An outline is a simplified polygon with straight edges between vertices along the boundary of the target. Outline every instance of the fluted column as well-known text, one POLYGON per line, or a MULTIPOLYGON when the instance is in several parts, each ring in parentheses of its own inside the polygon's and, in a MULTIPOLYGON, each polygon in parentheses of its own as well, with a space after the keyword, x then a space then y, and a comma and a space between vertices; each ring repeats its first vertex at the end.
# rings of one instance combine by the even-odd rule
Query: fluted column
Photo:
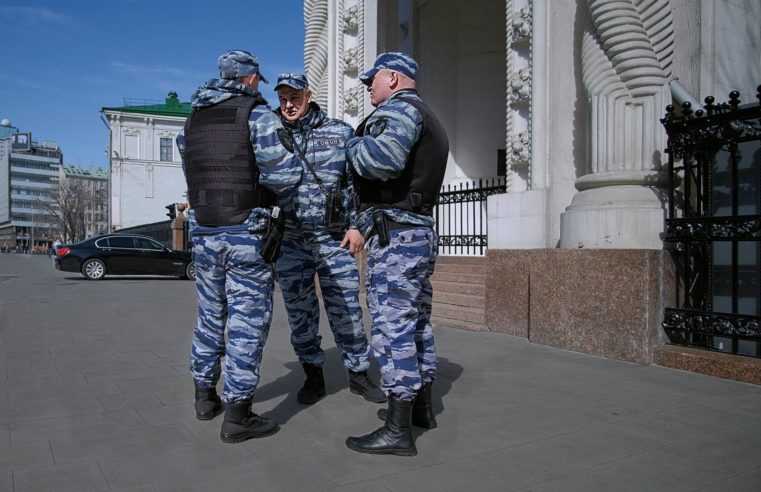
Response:
POLYGON ((305 38, 304 51, 304 64, 314 99, 321 107, 326 108, 328 104, 328 10, 328 0, 304 0, 304 9, 305 38))
POLYGON ((658 120, 669 101, 668 81, 671 74, 674 37, 671 10, 668 0, 587 0, 590 20, 582 40, 581 53, 583 81, 589 104, 589 135, 586 172, 578 178, 575 184, 578 192, 561 218, 561 248, 615 248, 660 249, 665 207, 663 188, 666 184, 666 173, 661 169, 662 154, 667 139, 658 120))

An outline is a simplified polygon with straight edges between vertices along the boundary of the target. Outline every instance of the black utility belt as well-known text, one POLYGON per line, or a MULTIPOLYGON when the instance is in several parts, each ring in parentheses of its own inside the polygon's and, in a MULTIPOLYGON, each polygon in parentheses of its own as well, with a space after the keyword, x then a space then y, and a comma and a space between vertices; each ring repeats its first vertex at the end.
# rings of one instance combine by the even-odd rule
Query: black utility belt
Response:
POLYGON ((373 221, 373 225, 371 230, 367 237, 368 241, 373 236, 377 234, 379 239, 379 244, 382 248, 388 246, 390 238, 389 233, 393 230, 398 230, 411 229, 421 227, 421 225, 400 223, 388 217, 381 211, 377 211, 372 214, 373 221))

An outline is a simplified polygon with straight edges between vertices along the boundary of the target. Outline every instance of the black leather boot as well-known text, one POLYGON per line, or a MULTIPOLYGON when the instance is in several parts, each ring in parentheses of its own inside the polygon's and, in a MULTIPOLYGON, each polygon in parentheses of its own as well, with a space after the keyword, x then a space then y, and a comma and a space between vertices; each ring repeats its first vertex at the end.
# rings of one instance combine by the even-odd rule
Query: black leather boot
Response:
POLYGON ((301 365, 306 375, 306 380, 304 384, 297 394, 297 401, 302 404, 309 405, 314 404, 326 395, 326 391, 322 367, 314 364, 305 363, 301 365))
POLYGON ((351 393, 363 396, 365 400, 376 403, 383 403, 387 401, 386 395, 369 377, 366 371, 357 372, 349 371, 350 391, 351 393))
POLYGON ((412 402, 401 400, 391 394, 388 399, 388 417, 384 426, 369 434, 358 437, 349 437, 346 441, 347 447, 358 452, 370 454, 391 454, 401 456, 416 456, 417 451, 410 428, 412 402))
POLYGON ((249 439, 267 437, 273 435, 279 430, 279 426, 275 422, 270 419, 259 416, 251 411, 251 400, 229 403, 225 403, 225 413, 220 434, 221 440, 226 443, 239 443, 249 439))
MULTIPOLYGON (((437 424, 433 410, 431 400, 432 382, 426 382, 420 389, 413 402, 411 417, 411 424, 414 426, 429 429, 437 428, 437 424)), ((387 416, 387 409, 379 409, 377 413, 379 419, 385 421, 387 416)))
POLYGON ((215 387, 207 388, 202 387, 195 383, 195 400, 194 407, 197 419, 202 420, 210 420, 222 413, 223 409, 221 400, 217 394, 215 387))

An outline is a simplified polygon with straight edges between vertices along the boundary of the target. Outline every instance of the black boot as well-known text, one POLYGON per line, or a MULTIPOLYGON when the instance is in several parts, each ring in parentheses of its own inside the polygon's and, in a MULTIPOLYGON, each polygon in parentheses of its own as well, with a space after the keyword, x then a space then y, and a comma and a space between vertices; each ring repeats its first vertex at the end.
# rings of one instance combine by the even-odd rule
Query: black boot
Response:
POLYGON ((207 388, 202 387, 195 383, 195 400, 194 407, 196 414, 196 418, 200 420, 210 420, 222 413, 223 409, 221 400, 217 394, 215 387, 207 388))
POLYGON ((351 393, 363 396, 365 400, 376 403, 383 403, 387 401, 386 395, 369 377, 366 371, 357 372, 349 371, 350 391, 351 393))
POLYGON ((322 367, 314 364, 305 363, 301 365, 306 375, 306 380, 304 384, 297 394, 297 401, 302 404, 310 405, 315 403, 326 395, 326 391, 322 367))
POLYGON ((388 417, 384 426, 369 434, 358 437, 350 437, 346 439, 346 445, 351 449, 358 452, 370 454, 391 454, 401 456, 413 456, 418 453, 411 433, 410 424, 412 402, 401 400, 391 394, 388 399, 388 417))
MULTIPOLYGON (((411 417, 411 424, 417 427, 432 429, 438 427, 433 410, 431 400, 432 382, 424 383, 413 402, 411 417)), ((387 409, 379 409, 377 413, 379 419, 386 421, 387 409)))
POLYGON ((220 435, 222 441, 226 443, 238 443, 249 439, 267 437, 274 434, 279 430, 279 426, 275 422, 270 419, 259 416, 251 411, 251 400, 246 400, 232 403, 225 403, 225 413, 220 435))

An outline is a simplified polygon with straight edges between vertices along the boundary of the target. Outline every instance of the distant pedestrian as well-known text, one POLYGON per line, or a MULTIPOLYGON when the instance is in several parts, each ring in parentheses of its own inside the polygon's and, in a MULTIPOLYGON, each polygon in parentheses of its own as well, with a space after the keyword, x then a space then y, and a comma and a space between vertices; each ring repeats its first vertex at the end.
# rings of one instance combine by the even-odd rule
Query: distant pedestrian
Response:
POLYGON ((378 415, 386 421, 384 426, 367 435, 347 438, 346 444, 350 449, 365 453, 409 456, 418 454, 409 425, 431 428, 437 426, 431 404, 431 387, 436 376, 437 360, 431 323, 432 289, 430 279, 436 262, 438 238, 433 228, 433 211, 443 179, 448 157, 448 138, 442 126, 415 89, 418 64, 409 55, 402 53, 383 53, 376 59, 373 68, 359 76, 368 88, 372 105, 378 108, 359 125, 356 134, 347 144, 347 157, 355 173, 354 185, 357 191, 360 213, 357 221, 367 238, 367 301, 372 320, 372 344, 382 375, 382 387, 389 395, 389 408, 378 415))
POLYGON ((222 442, 233 443, 274 434, 280 428, 274 421, 251 412, 252 397, 258 384, 262 353, 271 325, 274 278, 273 265, 265 260, 269 245, 275 245, 276 218, 273 209, 276 199, 272 191, 281 192, 297 184, 300 176, 300 165, 297 160, 290 160, 276 133, 281 123, 258 90, 259 81, 268 82, 260 72, 257 58, 244 50, 227 51, 219 57, 220 79, 211 79, 192 95, 192 112, 176 142, 183 156, 183 165, 191 210, 189 215, 197 277, 198 315, 190 358, 190 369, 194 379, 196 418, 203 420, 213 419, 223 409, 215 388, 221 372, 221 357, 225 355, 223 401, 225 414, 220 434, 222 442))
POLYGON ((52 242, 50 247, 51 251, 50 256, 54 257, 57 256, 57 252, 61 245, 61 242, 57 239, 52 242))

